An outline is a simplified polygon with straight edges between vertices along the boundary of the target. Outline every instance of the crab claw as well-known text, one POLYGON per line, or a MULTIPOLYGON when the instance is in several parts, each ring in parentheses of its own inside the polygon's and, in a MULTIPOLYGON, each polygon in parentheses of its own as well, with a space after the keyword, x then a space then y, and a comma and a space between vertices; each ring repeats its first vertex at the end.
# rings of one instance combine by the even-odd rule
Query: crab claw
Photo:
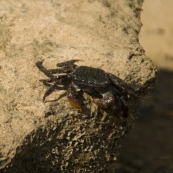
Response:
POLYGON ((77 94, 78 87, 76 86, 72 83, 71 83, 67 91, 67 96, 68 100, 71 105, 72 106, 76 108, 81 112, 82 112, 82 106, 80 102, 76 97, 77 97, 78 93, 77 94))
POLYGON ((101 99, 93 98, 95 99, 91 98, 91 101, 97 105, 98 106, 104 108, 108 108, 109 106, 110 105, 106 103, 105 100, 101 99))
POLYGON ((72 106, 79 110, 81 113, 82 111, 82 106, 79 102, 78 100, 74 99, 68 99, 68 100, 71 105, 72 106))
POLYGON ((115 105, 115 99, 114 95, 110 92, 105 93, 103 94, 103 98, 102 99, 94 98, 95 99, 91 98, 91 101, 97 105, 98 106, 103 108, 107 108, 111 107, 115 105))

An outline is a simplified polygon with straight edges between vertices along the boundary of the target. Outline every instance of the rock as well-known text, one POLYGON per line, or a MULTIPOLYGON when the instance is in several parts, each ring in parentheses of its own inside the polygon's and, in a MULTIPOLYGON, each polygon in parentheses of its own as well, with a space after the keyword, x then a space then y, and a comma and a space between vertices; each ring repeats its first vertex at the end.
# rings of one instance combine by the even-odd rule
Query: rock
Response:
POLYGON ((40 172, 44 173, 63 172, 114 172, 113 166, 116 161, 120 151, 121 142, 133 126, 135 117, 138 111, 141 96, 145 95, 154 87, 156 74, 156 68, 150 59, 145 56, 143 48, 139 45, 138 36, 141 27, 140 16, 141 7, 143 1, 119 0, 92 0, 84 1, 80 0, 38 1, 31 1, 23 0, 19 2, 14 0, 10 3, 3 1, 2 4, 0 30, 1 32, 0 55, 0 103, 1 116, 0 119, 0 151, 1 155, 0 160, 0 169, 5 172, 21 173, 28 172, 40 172), (100 68, 120 78, 135 90, 139 97, 129 97, 128 101, 130 116, 126 119, 120 114, 110 115, 108 111, 99 108, 90 102, 88 94, 83 93, 85 110, 81 113, 69 105, 63 91, 59 91, 52 93, 48 100, 58 99, 53 102, 42 103, 42 98, 46 88, 39 80, 45 78, 44 74, 39 71, 35 64, 40 60, 44 60, 44 65, 48 68, 55 68, 56 64, 71 59, 79 59, 78 65, 85 65, 100 68))

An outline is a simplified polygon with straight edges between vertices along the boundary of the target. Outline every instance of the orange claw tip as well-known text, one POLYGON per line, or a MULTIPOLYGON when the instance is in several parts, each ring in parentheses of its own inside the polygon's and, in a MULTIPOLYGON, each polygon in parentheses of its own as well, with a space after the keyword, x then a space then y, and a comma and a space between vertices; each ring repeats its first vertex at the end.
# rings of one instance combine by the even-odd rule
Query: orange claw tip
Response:
POLYGON ((82 112, 82 107, 80 103, 74 100, 70 99, 68 99, 68 100, 71 105, 72 106, 77 109, 79 109, 80 112, 82 112))

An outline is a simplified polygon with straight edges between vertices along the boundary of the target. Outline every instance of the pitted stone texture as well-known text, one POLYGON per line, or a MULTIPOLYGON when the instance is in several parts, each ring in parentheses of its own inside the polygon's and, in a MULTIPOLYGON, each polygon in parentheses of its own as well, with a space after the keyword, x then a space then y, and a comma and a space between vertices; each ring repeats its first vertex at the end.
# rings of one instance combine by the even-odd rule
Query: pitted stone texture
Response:
POLYGON ((131 123, 118 118, 114 116, 109 116, 100 112, 96 112, 90 115, 78 114, 70 114, 64 117, 55 117, 57 118, 54 122, 51 120, 47 121, 45 125, 40 127, 35 131, 34 131, 25 138, 25 142, 23 142, 22 146, 17 149, 17 152, 10 165, 7 172, 14 172, 14 167, 19 168, 21 164, 21 159, 26 162, 22 163, 22 168, 27 172, 61 172, 94 172, 103 172, 109 169, 109 165, 115 163, 118 155, 120 151, 121 144, 120 142, 125 132, 131 128, 131 123), (32 157, 33 161, 30 160, 32 157))

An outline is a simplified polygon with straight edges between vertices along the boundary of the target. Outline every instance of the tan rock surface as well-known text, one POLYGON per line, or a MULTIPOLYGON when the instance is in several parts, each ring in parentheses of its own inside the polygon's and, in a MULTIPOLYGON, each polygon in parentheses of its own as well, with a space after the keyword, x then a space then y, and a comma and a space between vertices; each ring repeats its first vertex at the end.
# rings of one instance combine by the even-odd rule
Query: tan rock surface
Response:
MULTIPOLYGON (((0 168, 9 167, 6 172, 41 172, 76 172, 102 172, 106 170, 111 170, 118 156, 122 138, 131 127, 139 104, 139 100, 134 104, 133 100, 129 100, 131 116, 125 120, 116 116, 111 116, 105 111, 99 109, 89 102, 88 95, 84 94, 86 110, 81 113, 69 106, 66 97, 62 97, 55 102, 42 103, 42 97, 46 88, 38 80, 46 77, 37 69, 35 63, 39 60, 44 60, 44 65, 48 68, 54 68, 57 63, 72 59, 80 59, 79 65, 84 65, 101 68, 119 77, 126 82, 135 86, 135 89, 142 92, 150 90, 154 85, 156 69, 151 60, 146 57, 142 48, 138 42, 138 35, 141 25, 140 18, 139 20, 142 2, 120 0, 116 1, 110 0, 86 1, 78 0, 42 1, 12 0, 8 2, 4 0, 1 3, 0 17, 1 15, 0 28, 0 104, 0 148, 1 152, 0 163, 0 168)), ((61 91, 55 92, 47 99, 53 100, 66 92, 61 91)))

